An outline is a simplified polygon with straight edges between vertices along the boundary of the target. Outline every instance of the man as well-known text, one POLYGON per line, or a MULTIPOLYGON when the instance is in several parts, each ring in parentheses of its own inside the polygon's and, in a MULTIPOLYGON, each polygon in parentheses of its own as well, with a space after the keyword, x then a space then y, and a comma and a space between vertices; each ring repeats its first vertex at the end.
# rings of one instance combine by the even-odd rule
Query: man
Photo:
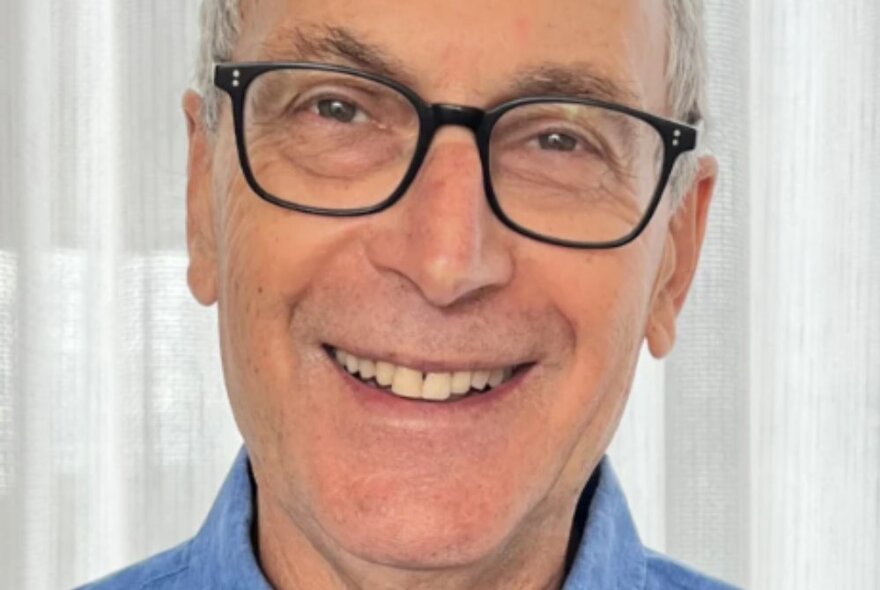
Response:
POLYGON ((465 2, 361 0, 205 0, 200 94, 186 92, 184 104, 189 133, 188 206, 189 286, 200 303, 218 306, 223 365, 231 405, 245 445, 202 531, 192 541, 96 584, 94 588, 245 588, 318 589, 719 588, 724 586, 642 548, 605 453, 625 405, 643 338, 656 358, 667 354, 697 264, 717 169, 714 159, 695 150, 706 94, 699 0, 472 0, 465 2))

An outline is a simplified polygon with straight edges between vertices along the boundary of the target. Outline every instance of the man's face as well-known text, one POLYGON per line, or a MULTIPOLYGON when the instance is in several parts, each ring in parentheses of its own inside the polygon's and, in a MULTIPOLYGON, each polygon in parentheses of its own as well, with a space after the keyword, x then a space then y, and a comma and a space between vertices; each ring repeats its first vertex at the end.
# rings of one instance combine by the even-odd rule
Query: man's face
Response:
MULTIPOLYGON (((487 204, 474 136, 465 128, 445 127, 438 133, 419 174, 403 200, 382 213, 356 218, 316 217, 285 210, 255 197, 239 169, 228 103, 224 105, 216 140, 192 128, 189 205, 190 285, 202 303, 218 302, 224 372, 233 410, 251 457, 263 508, 285 515, 319 551, 392 566, 451 567, 497 556, 548 523, 567 530, 577 496, 608 445, 624 406, 643 338, 659 357, 671 346, 675 318, 693 274, 711 186, 694 191, 679 235, 671 229, 668 194, 648 229, 632 244, 613 250, 578 250, 543 244, 513 233, 494 217, 487 204), (512 379, 491 392, 442 402, 412 401, 370 388, 346 373, 330 355, 338 349, 372 360, 438 373, 517 368, 512 379)), ((592 70, 631 92, 636 108, 668 116, 664 76, 666 57, 664 2, 657 0, 487 0, 460 2, 371 0, 263 0, 245 7, 243 34, 233 55, 236 61, 316 59, 295 53, 295 36, 318 37, 335 26, 406 68, 407 83, 427 101, 488 107, 510 97, 510 83, 522 72, 543 65, 592 70)), ((349 65, 341 56, 322 59, 349 65)))

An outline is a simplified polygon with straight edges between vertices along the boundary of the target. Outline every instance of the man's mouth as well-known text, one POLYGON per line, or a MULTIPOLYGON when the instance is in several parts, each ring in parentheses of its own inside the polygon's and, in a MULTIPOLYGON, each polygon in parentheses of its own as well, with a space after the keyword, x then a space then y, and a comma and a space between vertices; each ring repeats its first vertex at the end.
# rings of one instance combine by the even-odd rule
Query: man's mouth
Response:
POLYGON ((342 349, 327 347, 327 351, 337 364, 353 377, 367 385, 404 399, 440 402, 451 402, 471 396, 487 393, 493 389, 502 385, 522 371, 528 365, 522 365, 475 370, 453 370, 442 372, 424 372, 414 368, 383 361, 359 357, 342 349))

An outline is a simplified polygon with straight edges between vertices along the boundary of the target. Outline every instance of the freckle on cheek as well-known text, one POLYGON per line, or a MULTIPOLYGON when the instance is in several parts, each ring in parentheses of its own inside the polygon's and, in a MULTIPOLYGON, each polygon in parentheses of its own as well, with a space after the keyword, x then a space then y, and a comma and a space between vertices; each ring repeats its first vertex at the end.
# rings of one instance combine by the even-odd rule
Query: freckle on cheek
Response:
POLYGON ((517 40, 521 43, 527 42, 529 35, 531 26, 528 17, 518 17, 515 22, 515 29, 517 40))

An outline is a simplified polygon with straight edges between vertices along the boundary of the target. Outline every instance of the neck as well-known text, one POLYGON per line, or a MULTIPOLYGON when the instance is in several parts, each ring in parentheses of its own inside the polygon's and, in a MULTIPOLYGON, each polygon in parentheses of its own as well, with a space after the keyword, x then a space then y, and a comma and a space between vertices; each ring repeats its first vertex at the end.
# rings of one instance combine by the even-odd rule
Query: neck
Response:
POLYGON ((273 587, 279 590, 380 590, 396 588, 443 590, 531 588, 551 590, 560 588, 563 582, 572 521, 576 502, 567 503, 565 509, 555 510, 539 507, 518 528, 514 535, 491 554, 467 564, 453 564, 441 569, 425 569, 414 563, 411 567, 388 566, 349 553, 322 534, 316 523, 307 518, 291 514, 258 490, 254 535, 255 547, 264 575, 273 587))

